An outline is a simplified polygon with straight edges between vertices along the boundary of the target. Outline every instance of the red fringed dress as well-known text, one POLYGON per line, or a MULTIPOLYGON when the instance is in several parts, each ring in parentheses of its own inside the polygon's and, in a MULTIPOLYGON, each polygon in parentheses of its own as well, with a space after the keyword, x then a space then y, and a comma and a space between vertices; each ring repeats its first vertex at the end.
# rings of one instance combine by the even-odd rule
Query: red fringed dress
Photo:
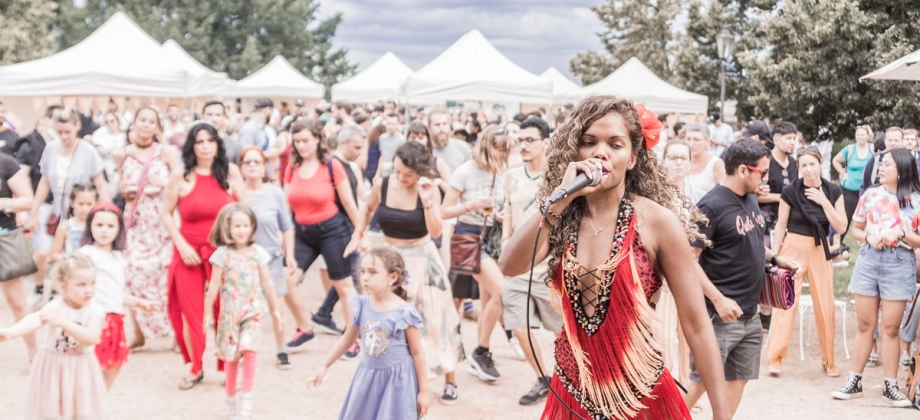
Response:
POLYGON ((563 402, 584 418, 594 420, 623 419, 692 419, 674 379, 664 367, 662 352, 652 333, 657 328, 658 320, 649 300, 662 285, 635 230, 636 217, 631 201, 624 197, 619 212, 614 239, 608 260, 592 271, 580 265, 576 259, 577 237, 571 237, 551 284, 555 292, 560 293, 564 324, 563 331, 555 343, 556 369, 550 386, 561 397, 562 403, 551 394, 548 399, 541 420, 575 419, 563 402), (595 276, 595 284, 589 287, 582 282, 588 276, 595 276), (590 317, 585 309, 586 305, 596 308, 590 317))

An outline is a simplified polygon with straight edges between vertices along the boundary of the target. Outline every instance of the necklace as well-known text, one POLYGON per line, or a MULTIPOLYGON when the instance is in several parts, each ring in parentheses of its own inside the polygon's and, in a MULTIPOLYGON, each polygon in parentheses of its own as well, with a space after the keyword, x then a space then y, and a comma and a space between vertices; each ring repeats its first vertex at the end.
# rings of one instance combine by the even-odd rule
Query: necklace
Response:
POLYGON ((617 216, 617 212, 615 212, 600 229, 596 229, 593 225, 593 224, 590 219, 587 219, 589 225, 594 232, 595 237, 599 235, 599 233, 603 231, 607 226, 612 219, 617 216))

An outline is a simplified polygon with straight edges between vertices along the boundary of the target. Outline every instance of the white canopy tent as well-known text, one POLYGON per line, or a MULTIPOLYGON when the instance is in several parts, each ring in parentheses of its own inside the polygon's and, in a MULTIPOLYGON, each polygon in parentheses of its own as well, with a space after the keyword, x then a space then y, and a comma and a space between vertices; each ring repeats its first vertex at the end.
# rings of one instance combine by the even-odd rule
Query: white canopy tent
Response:
POLYGON ((403 91, 410 103, 436 103, 451 100, 534 103, 551 103, 554 84, 519 67, 503 55, 477 30, 472 30, 464 35, 450 47, 428 64, 406 79, 403 91))
POLYGON ((643 103, 647 109, 657 113, 665 113, 669 112, 695 114, 705 114, 708 109, 708 97, 680 89, 662 80, 643 64, 639 59, 632 57, 615 71, 600 81, 585 87, 576 92, 579 99, 594 95, 611 95, 637 102, 643 103))
POLYGON ((292 66, 284 57, 278 55, 267 64, 252 74, 241 80, 232 84, 232 95, 241 98, 270 97, 301 98, 320 98, 324 96, 325 86, 309 79, 292 66))
POLYGON ((189 86, 185 96, 191 97, 206 96, 219 96, 225 93, 227 84, 230 79, 225 73, 214 71, 203 65, 195 59, 176 42, 171 39, 165 42, 162 46, 163 51, 174 65, 181 66, 189 75, 189 86))
POLYGON ((540 75, 541 78, 553 82, 553 102, 557 104, 576 101, 580 98, 575 93, 582 88, 582 87, 569 79, 554 67, 550 67, 540 75))
POLYGON ((72 47, 51 56, 26 62, 0 67, 0 97, 24 97, 86 95, 112 95, 136 97, 186 97, 191 77, 187 71, 170 60, 159 43, 147 34, 122 12, 117 12, 85 39, 72 47))
POLYGON ((332 86, 332 101, 345 100, 353 103, 370 102, 379 100, 396 99, 400 94, 400 88, 408 76, 412 74, 412 70, 392 52, 388 52, 364 70, 347 80, 332 86))
POLYGON ((886 65, 860 78, 860 82, 868 79, 883 80, 897 80, 920 81, 920 50, 917 50, 886 65))

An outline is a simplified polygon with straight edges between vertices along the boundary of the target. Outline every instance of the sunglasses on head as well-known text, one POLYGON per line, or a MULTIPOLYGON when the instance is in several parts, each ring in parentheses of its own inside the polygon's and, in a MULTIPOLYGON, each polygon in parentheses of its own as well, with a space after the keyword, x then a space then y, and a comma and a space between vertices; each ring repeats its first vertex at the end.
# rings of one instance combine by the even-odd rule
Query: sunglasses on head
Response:
POLYGON ((811 153, 818 152, 818 147, 816 146, 807 146, 809 147, 798 148, 796 151, 796 157, 802 156, 803 155, 807 153, 811 153))
POLYGON ((493 133, 493 134, 497 136, 507 134, 507 130, 503 127, 498 129, 493 133))

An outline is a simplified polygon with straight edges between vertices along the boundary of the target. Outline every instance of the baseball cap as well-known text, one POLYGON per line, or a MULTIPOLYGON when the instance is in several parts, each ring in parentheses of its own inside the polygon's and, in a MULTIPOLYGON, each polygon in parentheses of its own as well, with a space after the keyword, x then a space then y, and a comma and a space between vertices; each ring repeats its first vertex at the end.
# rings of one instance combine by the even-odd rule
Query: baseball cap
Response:
POLYGON ((717 120, 721 119, 721 116, 719 112, 713 111, 715 112, 710 113, 709 118, 710 122, 714 122, 717 120))
POLYGON ((254 106, 254 109, 257 110, 269 107, 273 107, 273 103, 271 99, 270 98, 262 97, 264 98, 260 98, 256 99, 254 106))
POLYGON ((305 103, 303 99, 302 98, 295 100, 295 106, 300 107, 304 106, 305 103))
POLYGON ((772 141, 771 132, 769 128, 766 123, 761 120, 752 120, 746 125, 745 132, 749 135, 757 135, 761 141, 772 141))

